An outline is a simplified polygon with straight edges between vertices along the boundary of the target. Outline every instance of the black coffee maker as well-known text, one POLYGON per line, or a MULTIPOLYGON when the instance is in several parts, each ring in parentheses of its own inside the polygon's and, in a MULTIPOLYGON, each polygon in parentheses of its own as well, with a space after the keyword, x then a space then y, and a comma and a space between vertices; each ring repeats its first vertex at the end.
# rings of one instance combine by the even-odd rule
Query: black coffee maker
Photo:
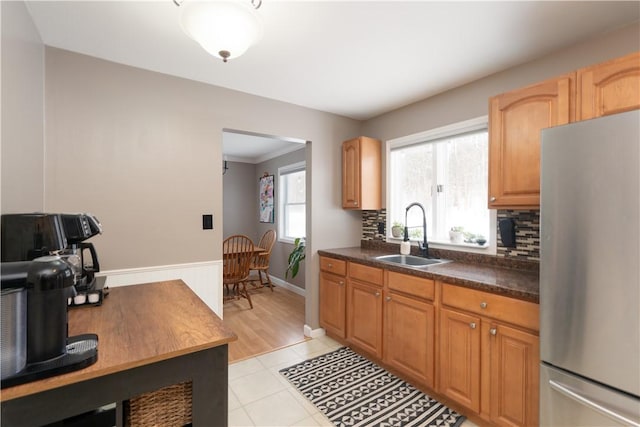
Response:
POLYGON ((71 214, 29 213, 3 214, 1 221, 2 231, 1 235, 2 241, 1 262, 8 262, 29 261, 42 256, 51 255, 59 255, 71 266, 73 273, 73 284, 77 292, 82 292, 94 290, 96 286, 95 273, 100 271, 99 263, 96 251, 93 244, 84 241, 102 232, 102 226, 95 216, 87 213, 71 214))
POLYGON ((94 236, 102 233, 102 226, 96 217, 87 213, 81 214, 60 214, 62 224, 67 242, 67 246, 61 253, 62 257, 69 263, 73 270, 74 274, 74 286, 78 292, 95 290, 96 285, 95 273, 100 271, 99 263, 96 251, 94 245, 85 241, 94 236))
POLYGON ((55 254, 68 247, 61 216, 57 214, 15 214, 2 216, 2 262, 0 266, 0 277, 3 291, 0 297, 2 301, 3 337, 13 338, 2 343, 1 362, 19 360, 10 372, 2 371, 1 386, 3 388, 80 369, 90 365, 97 360, 98 337, 91 333, 68 338, 68 302, 74 293, 74 272, 67 260, 55 254), (17 295, 26 293, 26 304, 5 304, 17 295))

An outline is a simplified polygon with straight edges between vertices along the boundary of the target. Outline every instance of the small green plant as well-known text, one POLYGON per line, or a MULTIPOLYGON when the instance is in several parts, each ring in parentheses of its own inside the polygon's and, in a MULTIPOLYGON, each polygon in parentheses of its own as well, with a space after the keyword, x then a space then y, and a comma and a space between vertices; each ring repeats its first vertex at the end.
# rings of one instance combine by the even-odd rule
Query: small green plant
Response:
POLYGON ((296 238, 294 242, 294 248, 290 254, 288 258, 288 266, 285 273, 285 278, 289 278, 288 277, 290 271, 293 279, 297 275, 299 270, 300 264, 306 257, 305 252, 305 242, 300 238, 296 238))
POLYGON ((465 227, 459 226, 453 226, 455 227, 451 227, 451 231, 454 232, 463 232, 464 228, 465 227))
POLYGON ((404 225, 402 223, 398 221, 395 221, 392 223, 392 227, 397 227, 404 228, 404 225))

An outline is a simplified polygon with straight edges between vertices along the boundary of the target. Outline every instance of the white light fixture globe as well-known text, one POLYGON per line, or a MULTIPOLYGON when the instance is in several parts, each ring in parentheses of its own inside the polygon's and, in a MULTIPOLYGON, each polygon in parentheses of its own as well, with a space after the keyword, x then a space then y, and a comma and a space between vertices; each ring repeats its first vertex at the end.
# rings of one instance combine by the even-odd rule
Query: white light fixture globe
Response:
POLYGON ((196 41, 209 53, 220 58, 225 62, 231 58, 235 58, 241 55, 252 45, 262 37, 262 24, 252 4, 247 0, 228 0, 224 1, 185 1, 182 7, 180 23, 184 32, 190 37, 196 41))

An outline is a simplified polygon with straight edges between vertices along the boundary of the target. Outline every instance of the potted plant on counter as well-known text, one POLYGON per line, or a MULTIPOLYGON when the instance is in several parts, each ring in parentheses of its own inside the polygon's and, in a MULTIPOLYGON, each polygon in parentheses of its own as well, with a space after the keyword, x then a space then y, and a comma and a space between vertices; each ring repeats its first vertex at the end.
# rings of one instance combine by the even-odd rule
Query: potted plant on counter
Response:
POLYGON ((450 229, 449 233, 450 241, 453 243, 463 243, 464 241, 464 228, 461 226, 455 226, 450 229))
POLYGON ((305 244, 304 240, 300 238, 296 238, 294 241, 294 248, 290 254, 288 258, 288 266, 285 273, 285 278, 289 278, 287 277, 290 271, 293 279, 297 275, 299 270, 300 264, 305 258, 305 244))
POLYGON ((398 221, 394 221, 392 227, 391 232, 392 230, 392 236, 395 238, 399 238, 403 237, 404 228, 403 224, 398 221))

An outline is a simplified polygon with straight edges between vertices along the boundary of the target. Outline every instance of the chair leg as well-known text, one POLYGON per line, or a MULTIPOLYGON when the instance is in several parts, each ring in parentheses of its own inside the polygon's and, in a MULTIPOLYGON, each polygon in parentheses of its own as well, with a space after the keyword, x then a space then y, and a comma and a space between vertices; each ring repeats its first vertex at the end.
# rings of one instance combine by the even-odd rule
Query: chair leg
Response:
POLYGON ((249 294, 246 288, 245 282, 241 282, 240 284, 239 282, 239 291, 240 295, 244 296, 248 301, 250 305, 250 309, 253 309, 253 305, 249 294))
POLYGON ((272 292, 273 292, 273 288, 274 288, 270 279, 268 272, 268 270, 265 270, 264 272, 267 279, 268 286, 269 286, 272 292))

